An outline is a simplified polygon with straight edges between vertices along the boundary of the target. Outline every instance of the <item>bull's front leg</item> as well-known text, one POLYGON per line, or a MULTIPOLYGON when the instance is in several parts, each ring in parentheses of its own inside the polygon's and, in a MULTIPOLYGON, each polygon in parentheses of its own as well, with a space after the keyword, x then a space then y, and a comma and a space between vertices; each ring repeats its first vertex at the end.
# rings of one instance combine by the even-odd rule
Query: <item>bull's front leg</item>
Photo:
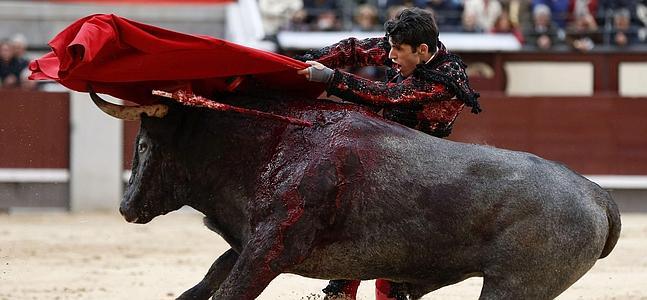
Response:
MULTIPOLYGON (((239 258, 229 275, 214 295, 212 299, 225 300, 252 300, 259 296, 269 283, 280 274, 299 264, 310 255, 316 243, 318 230, 330 224, 335 212, 336 201, 337 182, 334 163, 313 165, 302 175, 286 170, 266 173, 277 174, 277 177, 262 178, 258 181, 263 183, 258 187, 257 196, 248 205, 251 235, 239 253, 239 258)), ((303 159, 300 157, 293 158, 298 161, 303 159)))
POLYGON ((202 300, 206 300, 220 287, 221 283, 225 280, 236 263, 239 256, 233 249, 229 249, 214 262, 207 273, 201 281, 193 287, 185 292, 176 299, 181 300, 187 300, 191 299, 202 300))
POLYGON ((257 298, 271 281, 288 268, 302 261, 309 250, 309 246, 300 245, 296 247, 291 243, 286 243, 290 239, 286 239, 287 234, 281 229, 285 229, 284 222, 269 221, 258 224, 250 240, 243 248, 235 265, 227 278, 213 296, 213 299, 224 300, 232 299, 239 300, 249 300, 257 298))

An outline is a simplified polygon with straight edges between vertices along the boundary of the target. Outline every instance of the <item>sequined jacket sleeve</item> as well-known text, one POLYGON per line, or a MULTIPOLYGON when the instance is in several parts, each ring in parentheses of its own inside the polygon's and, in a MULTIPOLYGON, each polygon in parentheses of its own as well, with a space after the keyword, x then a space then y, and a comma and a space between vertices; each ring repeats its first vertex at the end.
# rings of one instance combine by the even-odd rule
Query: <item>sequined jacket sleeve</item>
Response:
POLYGON ((319 62, 332 69, 343 68, 347 67, 378 66, 384 65, 390 67, 392 66, 392 62, 387 58, 391 47, 386 37, 380 38, 371 38, 360 40, 353 38, 348 38, 330 46, 308 52, 302 56, 298 56, 295 58, 303 61, 310 60, 314 60, 319 62))
POLYGON ((367 104, 379 106, 418 106, 430 102, 448 100, 452 99, 454 95, 446 86, 440 83, 422 80, 415 76, 410 76, 399 83, 387 83, 374 81, 341 71, 336 70, 328 86, 327 90, 329 94, 337 96, 347 101, 363 104, 367 104))

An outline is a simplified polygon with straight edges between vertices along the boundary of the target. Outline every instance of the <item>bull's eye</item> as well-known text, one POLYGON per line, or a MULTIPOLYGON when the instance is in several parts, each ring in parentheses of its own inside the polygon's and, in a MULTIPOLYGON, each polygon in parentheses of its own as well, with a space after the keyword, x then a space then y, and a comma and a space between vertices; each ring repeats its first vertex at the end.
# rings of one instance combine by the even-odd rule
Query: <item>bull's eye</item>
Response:
POLYGON ((141 141, 138 145, 138 151, 141 155, 142 154, 148 149, 148 145, 146 143, 142 142, 141 141))

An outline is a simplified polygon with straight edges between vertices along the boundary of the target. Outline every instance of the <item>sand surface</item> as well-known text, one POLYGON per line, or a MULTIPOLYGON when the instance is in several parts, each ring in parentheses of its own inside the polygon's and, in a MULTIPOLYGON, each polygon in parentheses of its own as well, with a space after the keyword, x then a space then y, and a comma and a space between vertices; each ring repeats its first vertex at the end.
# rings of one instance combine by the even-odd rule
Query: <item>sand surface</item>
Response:
MULTIPOLYGON (((222 239, 204 227, 198 214, 182 212, 160 217, 145 225, 128 224, 117 214, 75 214, 51 213, 0 214, 0 299, 173 299, 199 281, 215 259, 229 247, 222 239)), ((647 214, 623 214, 623 235, 609 258, 600 260, 583 278, 556 299, 647 299, 647 214)), ((263 293, 258 299, 318 299, 326 282, 293 275, 280 275, 263 293)), ((422 299, 477 299, 482 283, 481 278, 472 278, 458 284, 435 291, 422 299)), ((359 299, 373 299, 374 282, 368 281, 360 286, 359 299)))

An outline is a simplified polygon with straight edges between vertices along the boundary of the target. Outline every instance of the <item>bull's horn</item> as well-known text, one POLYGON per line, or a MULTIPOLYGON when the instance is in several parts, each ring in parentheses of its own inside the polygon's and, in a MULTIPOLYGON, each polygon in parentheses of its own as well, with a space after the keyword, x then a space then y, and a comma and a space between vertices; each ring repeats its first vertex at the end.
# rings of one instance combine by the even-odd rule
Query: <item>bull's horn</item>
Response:
POLYGON ((142 113, 150 117, 155 117, 162 118, 168 113, 169 107, 163 104, 158 104, 138 106, 127 106, 117 105, 106 101, 101 98, 93 91, 89 91, 92 100, 102 111, 116 118, 131 121, 140 120, 142 113))

